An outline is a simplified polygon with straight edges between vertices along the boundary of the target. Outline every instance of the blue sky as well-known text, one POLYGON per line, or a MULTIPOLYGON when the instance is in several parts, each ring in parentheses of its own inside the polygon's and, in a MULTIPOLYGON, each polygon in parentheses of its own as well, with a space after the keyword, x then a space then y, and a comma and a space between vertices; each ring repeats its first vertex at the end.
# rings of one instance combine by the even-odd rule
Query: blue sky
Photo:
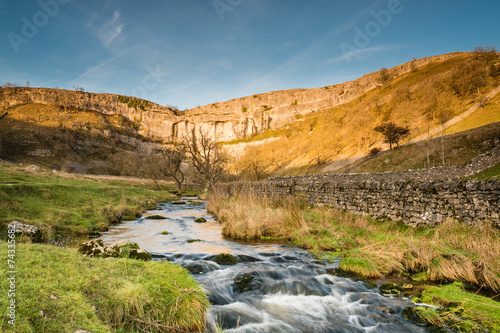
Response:
POLYGON ((269 91, 296 88, 313 88, 352 80, 383 67, 391 67, 418 58, 457 51, 470 51, 476 46, 500 46, 500 1, 496 0, 383 0, 375 1, 303 0, 107 0, 0 0, 0 84, 11 82, 23 85, 64 88, 83 87, 86 91, 114 93, 141 97, 163 105, 170 104, 183 109, 269 91))

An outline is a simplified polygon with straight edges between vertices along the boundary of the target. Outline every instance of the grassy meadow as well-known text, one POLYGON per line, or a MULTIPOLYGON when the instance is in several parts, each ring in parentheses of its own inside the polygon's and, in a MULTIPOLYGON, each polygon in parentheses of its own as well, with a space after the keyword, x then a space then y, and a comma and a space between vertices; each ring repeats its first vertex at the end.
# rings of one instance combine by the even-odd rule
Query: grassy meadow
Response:
MULTIPOLYGON (((76 251, 43 244, 20 244, 16 246, 16 323, 15 328, 7 322, 11 319, 4 313, 10 299, 5 291, 0 294, 0 305, 2 312, 0 319, 0 331, 5 332, 61 333, 83 330, 95 333, 120 332, 143 332, 198 331, 204 328, 204 315, 209 301, 186 270, 168 262, 147 262, 129 259, 115 259, 89 258, 76 251)), ((0 241, 0 258, 7 258, 7 242, 0 241)), ((4 291, 9 290, 9 282, 3 277, 0 282, 0 289, 4 291)), ((1 276, 7 276, 5 263, 0 269, 1 276)))
MULTIPOLYGON (((72 332, 83 330, 95 333, 106 332, 174 332, 197 331, 204 329, 204 316, 208 303, 208 299, 185 269, 167 262, 147 262, 129 259, 114 259, 88 258, 75 250, 60 248, 45 244, 32 244, 25 236, 16 240, 15 256, 16 268, 16 326, 12 327, 7 316, 8 292, 0 293, 0 332, 72 332)), ((173 195, 164 191, 158 191, 152 182, 99 179, 46 171, 28 166, 0 163, 0 221, 1 225, 0 256, 5 264, 0 267, 0 276, 8 276, 7 259, 10 253, 7 241, 7 223, 15 220, 42 228, 43 241, 50 241, 61 236, 77 237, 86 235, 92 230, 106 230, 110 224, 125 219, 132 219, 146 209, 157 207, 157 202, 175 199, 173 195)), ((9 291, 8 279, 1 279, 0 290, 9 291)))
POLYGON ((22 166, 6 163, 0 163, 0 230, 4 236, 7 223, 14 220, 34 225, 42 229, 44 241, 66 235, 85 235, 94 230, 105 231, 111 223, 124 219, 133 219, 145 209, 156 207, 157 202, 171 200, 175 197, 168 192, 154 190, 154 185, 149 182, 144 186, 142 181, 132 182, 109 179, 97 179, 58 173, 54 173, 40 169, 36 171, 31 166, 22 166))

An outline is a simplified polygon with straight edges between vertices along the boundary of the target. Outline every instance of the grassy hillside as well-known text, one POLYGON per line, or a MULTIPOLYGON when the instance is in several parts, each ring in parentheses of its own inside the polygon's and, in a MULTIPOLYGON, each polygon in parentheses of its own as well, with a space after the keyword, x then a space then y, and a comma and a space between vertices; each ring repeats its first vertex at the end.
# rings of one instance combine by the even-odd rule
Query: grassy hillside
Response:
MULTIPOLYGON (((274 137, 279 139, 260 145, 256 145, 246 151, 244 155, 234 167, 236 171, 255 174, 254 170, 259 170, 258 174, 272 174, 276 175, 320 172, 337 161, 357 157, 366 156, 372 148, 385 146, 381 134, 373 130, 377 125, 390 121, 410 128, 410 138, 426 133, 428 128, 440 126, 441 120, 461 114, 480 101, 499 84, 499 76, 498 69, 500 58, 497 53, 461 53, 444 60, 437 60, 399 77, 391 77, 391 70, 381 71, 379 86, 351 102, 332 108, 328 108, 299 118, 293 123, 277 130, 268 131, 251 138, 224 143, 255 142, 267 138, 274 137)), ((449 131, 458 131, 498 121, 498 96, 482 109, 449 131)))
POLYGON ((474 157, 486 152, 499 144, 500 136, 500 122, 496 122, 491 124, 453 134, 445 135, 442 142, 439 138, 406 145, 387 153, 381 153, 374 157, 363 160, 356 166, 350 168, 349 172, 376 172, 395 171, 413 169, 421 169, 427 167, 427 151, 429 151, 429 161, 430 167, 438 166, 442 166, 442 144, 445 152, 445 163, 447 166, 454 165, 462 165, 467 163, 474 157))

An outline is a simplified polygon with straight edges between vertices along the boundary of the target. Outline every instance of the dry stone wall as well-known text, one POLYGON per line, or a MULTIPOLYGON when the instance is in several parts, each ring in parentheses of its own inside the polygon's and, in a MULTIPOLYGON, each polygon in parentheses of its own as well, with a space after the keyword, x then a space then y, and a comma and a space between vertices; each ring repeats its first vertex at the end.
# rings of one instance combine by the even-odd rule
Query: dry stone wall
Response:
POLYGON ((371 174, 341 174, 272 178, 262 182, 221 184, 217 187, 231 196, 241 191, 272 198, 287 195, 302 197, 307 204, 329 206, 359 214, 399 221, 415 226, 420 225, 434 226, 448 219, 455 219, 473 225, 487 222, 500 228, 500 179, 482 181, 462 180, 458 179, 486 170, 500 162, 500 147, 478 157, 466 166, 371 174))

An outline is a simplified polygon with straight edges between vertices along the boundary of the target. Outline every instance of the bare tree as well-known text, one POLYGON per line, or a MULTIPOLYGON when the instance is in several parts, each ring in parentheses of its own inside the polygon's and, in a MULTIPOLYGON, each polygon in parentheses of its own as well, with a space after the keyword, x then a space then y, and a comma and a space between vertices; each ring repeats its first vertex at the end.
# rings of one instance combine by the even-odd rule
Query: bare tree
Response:
POLYGON ((260 180, 265 174, 266 168, 260 156, 261 152, 255 147, 251 146, 246 149, 245 155, 238 164, 241 168, 241 172, 240 174, 243 178, 253 180, 260 180))
POLYGON ((82 87, 78 85, 73 85, 73 89, 76 91, 84 92, 85 91, 84 87, 82 87))
POLYGON ((194 128, 191 134, 183 139, 183 143, 185 147, 187 155, 196 171, 198 172, 208 188, 212 188, 219 180, 223 170, 222 166, 226 163, 227 157, 218 143, 209 136, 208 133, 202 131, 201 128, 197 133, 194 128))
POLYGON ((185 176, 182 166, 183 163, 186 159, 186 149, 183 144, 179 144, 170 149, 168 149, 163 152, 159 154, 162 160, 159 166, 160 167, 160 171, 163 175, 168 177, 172 177, 176 183, 176 188, 178 191, 182 191, 182 183, 184 182, 185 176))

